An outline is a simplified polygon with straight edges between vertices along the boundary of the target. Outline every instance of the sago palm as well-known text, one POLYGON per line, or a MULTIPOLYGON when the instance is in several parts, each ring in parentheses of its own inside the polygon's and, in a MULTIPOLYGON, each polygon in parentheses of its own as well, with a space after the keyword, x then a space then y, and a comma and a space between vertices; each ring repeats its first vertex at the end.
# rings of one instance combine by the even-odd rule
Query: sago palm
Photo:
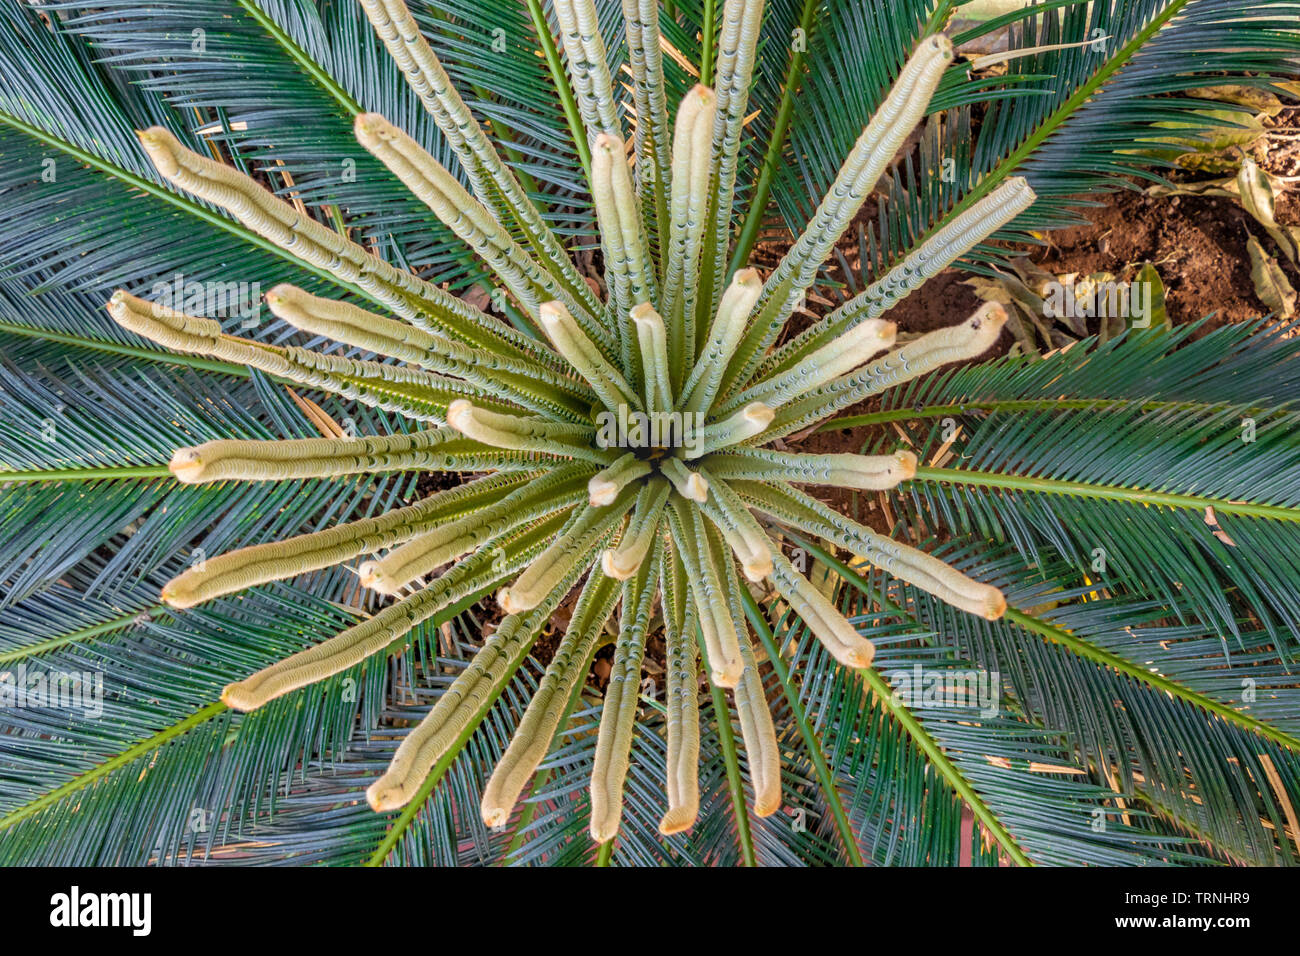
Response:
POLYGON ((4 387, 0 649, 10 701, 0 742, 0 859, 7 862, 648 863, 1285 863, 1300 860, 1300 722, 1295 667, 1300 506, 1297 347, 1291 329, 1264 323, 1209 333, 1153 328, 1052 353, 970 364, 997 343, 1007 314, 993 304, 902 341, 888 310, 945 267, 992 269, 1011 243, 1035 241, 1121 175, 1151 176, 1152 142, 1214 123, 1191 90, 1216 81, 1260 85, 1296 66, 1295 4, 1204 1, 1049 3, 951 37, 952 3, 539 0, 236 0, 209 4, 106 2, 6 5, 0 45, 0 297, 4 387), (956 62, 953 45, 1009 23, 1011 51, 996 61, 956 62), (858 452, 817 452, 816 437, 861 429, 858 452), (607 684, 598 696, 591 662, 611 644, 607 684))

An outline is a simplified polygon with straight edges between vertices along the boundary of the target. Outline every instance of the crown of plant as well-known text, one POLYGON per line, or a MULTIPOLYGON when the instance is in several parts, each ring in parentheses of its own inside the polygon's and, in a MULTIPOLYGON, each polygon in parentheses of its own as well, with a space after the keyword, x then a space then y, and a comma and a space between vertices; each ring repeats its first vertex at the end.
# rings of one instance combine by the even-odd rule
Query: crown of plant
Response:
POLYGON ((584 679, 607 622, 617 613, 617 640, 591 781, 591 833, 600 842, 617 834, 648 630, 659 601, 667 651, 668 812, 659 825, 664 834, 688 829, 698 812, 698 658, 714 685, 731 691, 746 747, 757 815, 781 806, 779 751, 750 639, 740 588, 765 580, 845 668, 870 667, 874 648, 781 552, 780 528, 823 539, 971 614, 997 619, 1007 607, 1000 591, 845 517, 794 485, 886 490, 915 475, 915 455, 798 454, 766 447, 870 396, 948 363, 978 356, 994 343, 1007 316, 996 304, 895 349, 895 326, 881 317, 898 300, 1023 212, 1036 198, 1023 179, 1012 179, 939 227, 911 256, 860 294, 794 336, 781 336, 820 267, 923 115, 953 53, 944 35, 925 37, 851 151, 810 222, 769 276, 728 266, 737 159, 763 6, 761 0, 728 0, 723 13, 715 87, 692 88, 668 121, 655 2, 624 0, 635 135, 629 149, 592 0, 556 0, 555 8, 590 155, 583 158, 599 224, 606 294, 594 292, 466 106, 401 0, 361 0, 370 21, 453 149, 470 189, 392 123, 375 113, 358 116, 355 136, 492 269, 521 317, 518 328, 474 307, 312 220, 238 171, 191 152, 160 127, 139 134, 152 163, 176 186, 228 210, 252 231, 321 269, 381 313, 282 284, 265 295, 272 313, 300 330, 399 361, 389 364, 227 336, 218 324, 117 292, 107 307, 117 323, 174 350, 212 356, 405 416, 419 425, 410 433, 273 442, 217 441, 176 451, 170 469, 181 482, 268 481, 406 470, 467 473, 466 483, 378 516, 214 557, 167 583, 162 598, 176 608, 338 564, 356 562, 362 585, 399 598, 369 619, 224 689, 226 704, 245 712, 399 646, 412 627, 490 588, 507 616, 366 792, 373 809, 388 812, 409 802, 482 705, 502 691, 561 602, 581 584, 569 626, 481 800, 486 823, 503 824, 547 750, 576 684, 584 679))

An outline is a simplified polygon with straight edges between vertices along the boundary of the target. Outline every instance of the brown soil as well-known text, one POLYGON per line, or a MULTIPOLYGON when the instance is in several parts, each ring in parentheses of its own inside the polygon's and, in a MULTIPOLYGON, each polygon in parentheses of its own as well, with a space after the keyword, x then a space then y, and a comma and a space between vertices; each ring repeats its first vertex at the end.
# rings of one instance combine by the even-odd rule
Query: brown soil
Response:
MULTIPOLYGON (((1254 320, 1270 311, 1257 297, 1251 278, 1246 246, 1246 236, 1253 233, 1269 251, 1276 253, 1264 231, 1234 199, 1178 196, 1161 198, 1126 191, 1109 198, 1105 206, 1087 213, 1093 224, 1053 233, 1048 247, 1030 256, 1038 264, 1055 274, 1120 271, 1127 265, 1152 261, 1166 286, 1166 309, 1173 324, 1183 325, 1211 315, 1205 331, 1227 324, 1254 320)), ((1278 206, 1279 221, 1300 223, 1300 208, 1288 194, 1286 203, 1278 206)), ((1278 258, 1296 281, 1296 273, 1284 256, 1278 258)))

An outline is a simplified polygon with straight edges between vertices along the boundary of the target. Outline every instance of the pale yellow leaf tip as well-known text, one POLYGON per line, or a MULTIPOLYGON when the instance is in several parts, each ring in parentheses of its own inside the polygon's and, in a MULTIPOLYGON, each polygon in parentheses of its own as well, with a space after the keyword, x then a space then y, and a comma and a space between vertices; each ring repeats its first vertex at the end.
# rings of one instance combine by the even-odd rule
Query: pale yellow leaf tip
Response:
POLYGON ((875 650, 874 643, 864 639, 851 646, 845 653, 845 661, 848 666, 855 668, 865 668, 870 666, 874 660, 875 650))
POLYGON ((750 582, 757 583, 771 576, 774 569, 773 563, 770 555, 765 555, 741 566, 746 577, 750 582))
POLYGON ((509 821, 509 810, 505 808, 494 806, 483 805, 481 808, 481 813, 484 823, 490 828, 494 828, 503 826, 509 821))
POLYGON ((386 118, 377 113, 362 113, 357 115, 354 124, 354 133, 358 141, 364 146, 370 148, 385 140, 392 138, 393 128, 386 118))
POLYGON ((708 496, 709 484, 705 478, 697 472, 692 472, 685 484, 686 497, 699 503, 706 503, 708 496))
POLYGON ((716 92, 712 87, 702 84, 695 84, 687 95, 696 97, 703 104, 708 105, 712 103, 716 97, 716 92))
POLYGON ((613 502, 619 490, 619 485, 599 476, 595 476, 588 482, 589 504, 593 507, 600 507, 609 505, 613 502))
POLYGON ((969 320, 973 329, 978 330, 986 323, 998 330, 1009 320, 1009 314, 1001 304, 994 302, 987 302, 969 320))
POLYGON ((195 484, 201 481, 204 470, 204 463, 198 449, 190 447, 177 449, 174 453, 169 463, 169 471, 178 481, 188 484, 195 484))
POLYGON ((366 793, 367 802, 374 812, 388 812, 397 810, 406 805, 411 799, 411 795, 407 793, 405 786, 399 782, 395 785, 387 783, 387 775, 378 779, 367 788, 366 793))
POLYGON ((747 421, 759 427, 767 427, 775 418, 775 409, 761 402, 753 402, 746 406, 743 413, 747 421))
POLYGON ((175 154, 175 148, 179 143, 171 132, 160 126, 154 126, 142 131, 137 131, 137 137, 158 172, 169 179, 178 174, 180 166, 175 154))
POLYGON ((467 400, 459 399, 448 405, 447 418, 447 424, 452 428, 463 433, 468 426, 473 413, 473 404, 467 400))
POLYGON ((593 841, 599 844, 607 843, 618 835, 619 829, 619 825, 617 821, 612 824, 606 821, 597 822, 593 817, 590 824, 589 831, 593 841))
POLYGON ((711 667, 710 674, 711 682, 716 686, 732 690, 738 686, 743 672, 743 664, 739 657, 725 662, 724 668, 717 668, 711 667))
POLYGON ((187 609, 200 603, 189 589, 185 587, 184 575, 180 575, 164 584, 160 592, 160 597, 164 604, 177 609, 187 609))
POLYGON ((636 566, 628 567, 619 564, 617 552, 612 549, 607 549, 602 553, 601 560, 602 572, 607 576, 619 580, 628 580, 636 572, 636 566))
POLYGON ((508 587, 503 587, 498 591, 497 600, 499 605, 506 614, 520 614, 532 609, 537 605, 537 600, 530 600, 527 595, 522 595, 508 587))
POLYGON ((999 589, 990 586, 988 594, 985 599, 982 616, 989 620, 998 620, 1005 614, 1008 605, 1004 595, 999 589))
POLYGON ((264 294, 264 299, 267 304, 272 307, 288 301, 292 301, 301 290, 288 283, 280 283, 273 287, 264 294))
POLYGON ((900 471, 904 479, 910 479, 915 477, 918 465, 918 459, 915 453, 909 450, 901 450, 896 453, 895 457, 899 465, 900 471))
POLYGON ((760 794, 756 796, 752 809, 755 816, 761 818, 768 817, 780 810, 782 804, 779 788, 775 794, 760 794))
POLYGON ((360 584, 364 587, 386 595, 395 595, 398 591, 383 573, 380 567, 380 562, 374 561, 366 561, 359 566, 356 572, 359 578, 360 584))
POLYGON ((245 682, 236 682, 226 685, 223 689, 220 699, 227 707, 240 712, 251 712, 266 703, 259 696, 251 692, 244 686, 245 682))
POLYGON ((561 302, 553 300, 541 303, 538 309, 538 316, 540 321, 544 324, 550 326, 561 320, 566 310, 561 302))
POLYGON ((645 302, 635 305, 630 311, 630 315, 634 322, 641 324, 648 324, 652 325, 657 322, 662 323, 662 319, 651 303, 645 302))
POLYGON ((687 807, 677 807, 669 810, 662 818, 658 826, 659 832, 663 835, 668 836, 688 830, 693 826, 698 814, 698 810, 687 807))

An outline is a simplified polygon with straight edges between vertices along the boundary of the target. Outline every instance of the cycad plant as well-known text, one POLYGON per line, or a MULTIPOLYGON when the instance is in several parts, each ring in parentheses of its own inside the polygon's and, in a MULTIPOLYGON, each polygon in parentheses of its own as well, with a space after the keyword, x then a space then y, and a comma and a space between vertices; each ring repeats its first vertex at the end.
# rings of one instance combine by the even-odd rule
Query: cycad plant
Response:
POLYGON ((1195 336, 1158 327, 1048 355, 968 364, 995 346, 1008 315, 993 304, 901 342, 888 310, 947 266, 994 269, 1008 242, 1033 241, 1119 174, 1152 176, 1144 141, 1209 122, 1188 90, 1222 80, 1259 85, 1296 65, 1295 4, 1208 1, 1045 3, 950 39, 953 3, 518 0, 234 0, 211 4, 106 2, 6 6, 0 97, 0 300, 6 346, 0 656, 15 696, 0 743, 0 860, 61 862, 999 863, 1276 863, 1300 861, 1300 712, 1294 675, 1300 458, 1292 404, 1300 390, 1292 331, 1269 323, 1195 336), (954 63, 954 44, 1010 24, 1009 54, 954 63), (602 695, 588 682, 594 657, 613 644, 602 695))

